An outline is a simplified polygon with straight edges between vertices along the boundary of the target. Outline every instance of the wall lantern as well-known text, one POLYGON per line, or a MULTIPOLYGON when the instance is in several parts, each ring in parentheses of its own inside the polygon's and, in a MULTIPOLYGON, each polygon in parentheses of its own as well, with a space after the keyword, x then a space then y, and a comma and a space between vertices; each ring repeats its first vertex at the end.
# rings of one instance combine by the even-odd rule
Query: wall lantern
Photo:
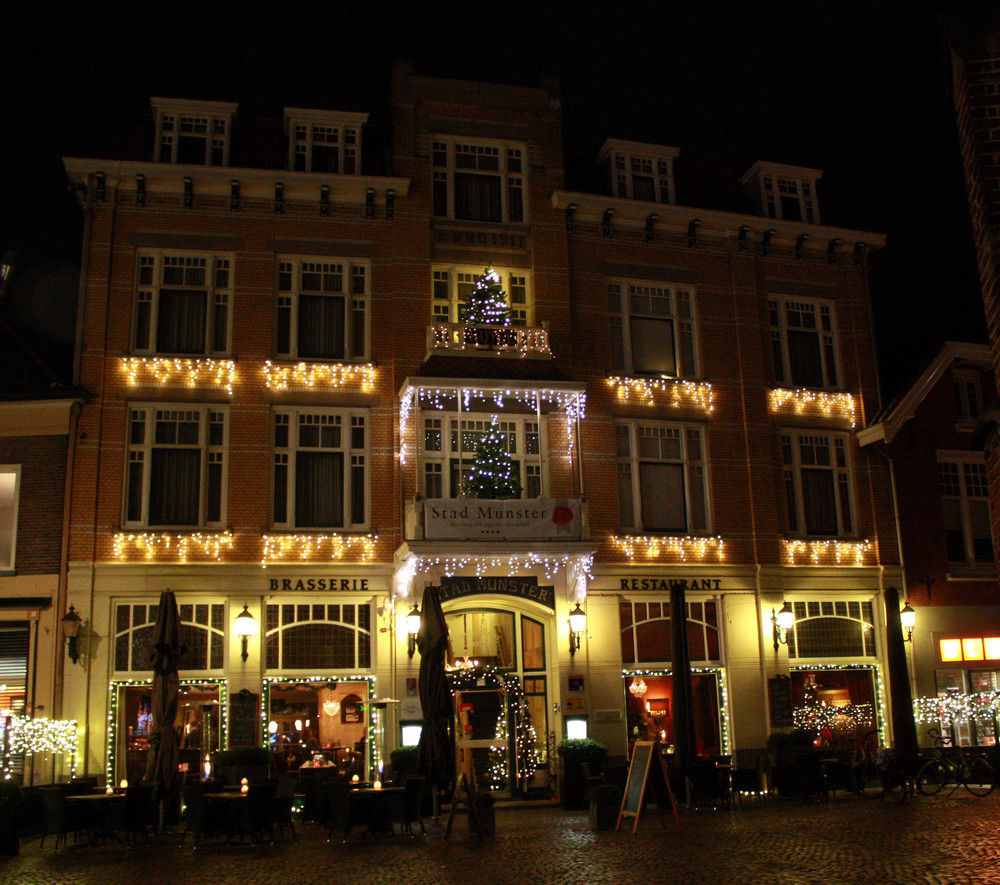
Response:
POLYGON ((254 618, 248 610, 246 603, 242 612, 235 618, 235 634, 241 638, 241 656, 244 663, 248 658, 248 640, 256 631, 256 623, 254 618))
POLYGON ((900 613, 900 620, 902 628, 905 631, 904 642, 912 642, 912 633, 915 627, 916 615, 915 611, 907 601, 900 613))
POLYGON ((420 630, 421 622, 421 614, 415 602, 412 609, 406 616, 408 647, 408 656, 411 660, 416 650, 417 640, 417 636, 420 630))
POLYGON ((78 638, 82 623, 82 620, 79 615, 75 610, 73 605, 70 605, 68 610, 61 620, 62 629, 67 642, 67 654, 72 663, 76 664, 80 656, 79 651, 78 638))
POLYGON ((579 600, 569 615, 570 643, 570 652, 571 656, 575 655, 576 650, 580 648, 582 634, 585 632, 587 620, 586 613, 581 609, 579 600))
POLYGON ((789 602, 785 601, 781 609, 776 612, 773 608, 771 616, 773 631, 773 642, 775 651, 777 651, 780 644, 787 644, 789 631, 793 628, 795 619, 794 613, 789 602))

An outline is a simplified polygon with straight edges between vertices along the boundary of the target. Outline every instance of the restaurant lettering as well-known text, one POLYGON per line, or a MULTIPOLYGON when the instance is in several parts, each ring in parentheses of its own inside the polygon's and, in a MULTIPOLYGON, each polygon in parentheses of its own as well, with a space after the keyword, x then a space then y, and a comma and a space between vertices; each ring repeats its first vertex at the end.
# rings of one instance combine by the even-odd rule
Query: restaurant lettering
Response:
POLYGON ((531 600, 554 610, 554 588, 550 586, 539 586, 535 577, 475 577, 443 577, 440 589, 442 602, 468 596, 485 594, 506 595, 531 600))
POLYGON ((687 590, 721 590, 721 579, 685 579, 627 578, 620 581, 622 591, 668 591, 675 588, 687 590))
POLYGON ((286 579, 271 578, 269 584, 269 592, 365 592, 369 590, 367 578, 358 579, 332 578, 286 579))

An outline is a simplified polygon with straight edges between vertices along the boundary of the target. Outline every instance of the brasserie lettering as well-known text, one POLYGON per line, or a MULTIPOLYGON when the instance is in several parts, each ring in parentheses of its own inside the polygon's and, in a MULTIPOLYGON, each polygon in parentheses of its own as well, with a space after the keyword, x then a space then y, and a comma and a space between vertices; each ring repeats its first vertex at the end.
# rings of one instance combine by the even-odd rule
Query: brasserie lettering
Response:
POLYGON ((368 578, 357 579, 337 578, 286 579, 271 578, 269 585, 270 592, 368 592, 368 578))

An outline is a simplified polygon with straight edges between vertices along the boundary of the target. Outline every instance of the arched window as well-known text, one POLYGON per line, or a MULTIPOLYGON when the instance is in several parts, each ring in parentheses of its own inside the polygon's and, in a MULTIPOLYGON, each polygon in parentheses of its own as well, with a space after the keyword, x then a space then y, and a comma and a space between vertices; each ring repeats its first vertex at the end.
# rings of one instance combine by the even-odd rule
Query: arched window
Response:
MULTIPOLYGON (((620 617, 622 660, 624 664, 670 662, 671 656, 670 602, 665 600, 645 602, 621 601, 620 606, 620 617)), ((691 600, 687 602, 687 633, 690 661, 716 662, 720 659, 717 606, 716 600, 691 600)))
POLYGON ((826 600, 822 601, 794 602, 795 624, 789 635, 788 645, 790 658, 875 657, 876 650, 873 610, 871 601, 826 600))
MULTIPOLYGON (((225 605, 221 603, 179 603, 178 608, 181 624, 181 642, 186 648, 179 661, 179 669, 185 671, 222 670, 223 664, 225 629, 225 605)), ((158 605, 120 603, 115 606, 115 627, 114 640, 115 672, 144 672, 152 669, 152 656, 158 605)))
POLYGON ((371 618, 370 605, 349 603, 333 604, 298 604, 284 603, 266 605, 266 633, 265 644, 266 666, 268 670, 313 670, 366 669, 371 666, 371 618))

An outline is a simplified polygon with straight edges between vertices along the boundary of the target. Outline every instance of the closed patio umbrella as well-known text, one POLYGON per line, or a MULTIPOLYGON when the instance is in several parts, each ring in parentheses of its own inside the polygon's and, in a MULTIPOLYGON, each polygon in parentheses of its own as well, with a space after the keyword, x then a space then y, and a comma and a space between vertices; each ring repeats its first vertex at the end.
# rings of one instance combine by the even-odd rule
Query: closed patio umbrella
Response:
POLYGON ((420 630, 417 637, 417 646, 421 656, 418 684, 418 689, 423 715, 423 724, 418 746, 418 771, 426 777, 428 783, 437 784, 439 788, 449 788, 455 778, 455 752, 452 697, 445 673, 445 662, 449 647, 448 633, 437 587, 427 586, 423 595, 420 630))
POLYGON ((694 722, 692 706, 690 659, 687 637, 687 611, 684 588, 677 582, 673 582, 670 589, 671 631, 671 662, 672 674, 674 759, 683 772, 687 773, 694 755, 695 745, 694 722))
POLYGON ((176 600, 172 590, 161 593, 155 630, 152 656, 153 676, 149 741, 150 746, 147 759, 146 780, 156 782, 159 798, 166 803, 165 808, 171 807, 169 801, 177 792, 178 780, 179 738, 174 725, 177 712, 179 685, 178 673, 180 657, 185 649, 180 640, 181 627, 176 600))

